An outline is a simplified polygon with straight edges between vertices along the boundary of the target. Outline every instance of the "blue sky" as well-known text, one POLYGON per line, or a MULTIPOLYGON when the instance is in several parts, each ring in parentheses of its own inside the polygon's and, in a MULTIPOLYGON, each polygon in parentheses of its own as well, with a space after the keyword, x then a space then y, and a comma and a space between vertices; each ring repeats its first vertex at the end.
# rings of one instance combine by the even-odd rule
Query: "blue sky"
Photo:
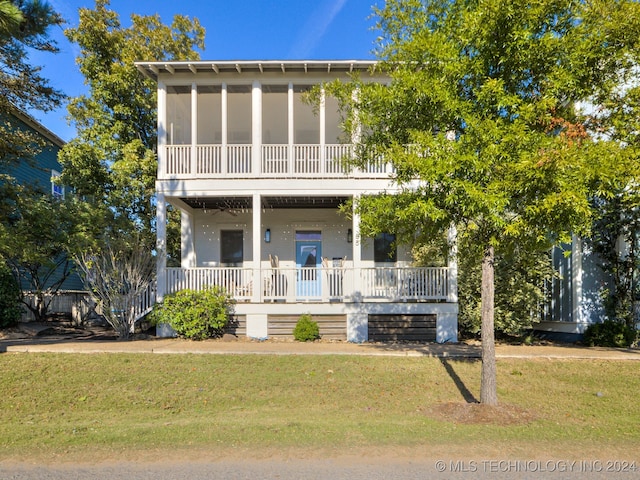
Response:
MULTIPOLYGON (((383 0, 126 0, 111 0, 111 9, 119 13, 122 26, 130 26, 130 14, 150 15, 158 13, 164 23, 169 24, 175 13, 198 18, 206 30, 205 49, 201 54, 202 60, 238 60, 371 59, 376 34, 372 29, 374 22, 370 17, 373 5, 383 0)), ((43 66, 43 74, 54 86, 73 98, 86 92, 82 77, 75 63, 78 47, 67 42, 61 28, 51 29, 50 34, 58 43, 62 53, 30 56, 30 63, 43 66)), ((75 136, 75 130, 66 123, 66 107, 52 113, 30 112, 34 117, 67 142, 75 136)), ((94 0, 47 0, 67 22, 69 27, 78 25, 78 8, 94 8, 94 0)))

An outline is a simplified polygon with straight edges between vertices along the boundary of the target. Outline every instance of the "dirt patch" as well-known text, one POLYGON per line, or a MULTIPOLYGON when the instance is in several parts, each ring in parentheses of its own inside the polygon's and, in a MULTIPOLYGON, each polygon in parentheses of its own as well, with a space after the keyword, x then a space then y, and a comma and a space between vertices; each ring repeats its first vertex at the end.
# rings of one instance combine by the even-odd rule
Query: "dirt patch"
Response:
POLYGON ((436 419, 461 424, 471 424, 505 426, 528 424, 536 419, 536 415, 532 412, 513 405, 506 404, 490 405, 475 403, 448 402, 433 406, 425 413, 429 416, 436 419))
POLYGON ((70 322, 53 320, 42 323, 35 322, 19 323, 17 326, 0 330, 0 340, 16 340, 37 338, 42 340, 55 339, 59 341, 68 340, 115 340, 117 337, 115 332, 111 327, 103 325, 95 325, 75 326, 70 322))

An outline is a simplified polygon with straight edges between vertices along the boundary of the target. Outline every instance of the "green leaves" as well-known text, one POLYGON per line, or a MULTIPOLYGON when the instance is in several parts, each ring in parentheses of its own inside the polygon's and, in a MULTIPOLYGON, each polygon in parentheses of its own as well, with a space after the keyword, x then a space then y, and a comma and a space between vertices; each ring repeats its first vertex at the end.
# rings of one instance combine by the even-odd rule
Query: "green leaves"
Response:
POLYGON ((229 322, 233 307, 233 300, 221 287, 216 286, 197 291, 191 290, 181 290, 172 295, 166 296, 161 304, 155 304, 151 317, 154 323, 167 323, 174 329, 179 336, 194 340, 202 340, 222 335, 224 329, 229 322))
MULTIPOLYGON (((0 226, 0 258, 5 261, 24 290, 29 290, 39 295, 46 293, 55 294, 72 272, 69 253, 70 246, 77 246, 83 231, 83 211, 72 198, 58 199, 36 189, 7 182, 0 184, 0 210, 3 222, 0 226)), ((27 305, 40 320, 45 315, 48 304, 40 303, 35 306, 27 305)))
MULTIPOLYGON (((468 246, 465 259, 480 263, 482 250, 493 245, 497 256, 498 313, 497 326, 513 333, 543 299, 535 283, 550 276, 546 254, 552 246, 571 240, 572 234, 587 235, 598 212, 589 202, 595 196, 611 199, 619 190, 639 184, 638 126, 638 42, 640 38, 640 3, 627 0, 512 0, 389 0, 374 10, 380 35, 377 51, 382 69, 391 79, 386 86, 357 80, 346 86, 331 85, 327 89, 348 104, 346 127, 363 132, 356 162, 359 167, 379 156, 394 164, 394 178, 400 193, 361 198, 355 208, 361 216, 363 235, 372 236, 380 232, 393 232, 404 242, 440 241, 452 224, 457 226, 460 245, 468 246)), ((461 264, 461 277, 470 272, 461 285, 462 322, 476 316, 479 291, 469 286, 480 281, 479 270, 473 275, 473 264, 461 264)))
POLYGON ((143 240, 151 249, 154 244, 155 212, 154 188, 156 173, 156 85, 137 71, 134 62, 140 60, 194 60, 199 58, 197 50, 204 48, 204 30, 197 19, 176 16, 170 25, 163 24, 158 15, 148 16, 132 15, 130 28, 123 28, 117 13, 109 9, 109 0, 97 0, 94 9, 81 8, 79 27, 66 30, 66 36, 80 47, 79 65, 89 89, 90 94, 72 99, 69 106, 69 118, 78 128, 78 137, 66 145, 59 157, 63 167, 63 181, 74 188, 93 203, 100 202, 99 208, 108 210, 118 226, 114 229, 122 234, 142 234, 143 240))
POLYGON ((47 80, 40 75, 41 67, 29 63, 29 52, 33 50, 45 51, 56 53, 57 49, 54 42, 48 37, 48 29, 52 26, 60 26, 62 21, 49 4, 36 0, 16 1, 0 0, 0 165, 13 161, 17 158, 27 158, 35 154, 40 146, 36 135, 30 135, 10 122, 14 109, 50 111, 60 106, 65 97, 63 93, 52 88, 47 80))
POLYGON ((501 2, 497 0, 455 2, 395 0, 376 10, 382 35, 379 52, 386 72, 392 77, 390 85, 383 87, 358 83, 359 93, 353 108, 362 124, 363 142, 394 163, 398 185, 407 185, 418 177, 425 186, 415 193, 423 208, 404 207, 403 222, 474 225, 485 240, 496 238, 539 246, 543 238, 552 243, 574 232, 586 232, 591 216, 588 200, 594 186, 603 189, 624 177, 619 168, 612 169, 608 159, 619 152, 618 146, 602 144, 596 147, 580 123, 579 112, 573 108, 575 102, 609 90, 609 82, 635 41, 610 22, 634 8, 624 1, 586 3, 563 0, 501 2), (447 140, 446 132, 455 133, 455 141, 447 140), (615 35, 602 39, 602 30, 615 35), (589 62, 583 59, 588 44, 589 62))

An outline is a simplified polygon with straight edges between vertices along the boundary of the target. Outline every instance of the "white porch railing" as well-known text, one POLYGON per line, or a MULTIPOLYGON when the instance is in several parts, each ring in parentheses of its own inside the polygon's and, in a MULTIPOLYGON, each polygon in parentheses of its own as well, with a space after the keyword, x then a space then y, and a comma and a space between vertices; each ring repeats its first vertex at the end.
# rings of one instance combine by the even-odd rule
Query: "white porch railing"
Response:
POLYGON ((176 268, 167 268, 167 286, 166 293, 169 294, 185 289, 200 290, 210 286, 221 286, 235 298, 239 300, 244 300, 251 299, 253 294, 253 270, 248 268, 236 267, 222 267, 218 268, 194 268, 190 269, 176 268))
POLYGON ((216 267, 212 268, 168 268, 166 293, 170 294, 182 289, 200 289, 214 285, 222 286, 238 301, 248 301, 257 299, 261 302, 272 301, 298 302, 305 301, 327 302, 334 301, 350 302, 367 301, 455 301, 455 287, 450 269, 446 267, 398 267, 352 268, 336 267, 266 268, 259 271, 259 278, 255 278, 254 269, 238 267, 216 267))
POLYGON ((299 178, 304 177, 341 177, 345 176, 375 178, 388 176, 392 172, 391 166, 380 157, 374 160, 367 168, 350 170, 347 160, 353 153, 353 144, 334 144, 320 145, 316 144, 292 145, 284 144, 262 145, 260 152, 259 172, 254 171, 252 161, 252 144, 232 145, 165 145, 164 163, 159 167, 159 178, 220 178, 229 175, 239 175, 254 176, 258 175, 299 178))
POLYGON ((152 310, 154 305, 156 302, 156 282, 154 281, 148 286, 146 290, 142 292, 137 296, 133 300, 132 309, 134 318, 137 320, 143 317, 148 314, 152 310))

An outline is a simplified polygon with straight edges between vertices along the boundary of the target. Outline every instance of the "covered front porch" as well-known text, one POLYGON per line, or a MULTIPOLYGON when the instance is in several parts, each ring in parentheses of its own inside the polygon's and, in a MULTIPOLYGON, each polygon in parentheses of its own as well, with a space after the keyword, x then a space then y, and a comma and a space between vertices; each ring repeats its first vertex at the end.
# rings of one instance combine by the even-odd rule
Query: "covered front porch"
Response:
MULTIPOLYGON (((159 257, 158 270, 158 298, 187 288, 196 290, 215 285, 223 287, 236 300, 236 313, 246 321, 246 335, 256 338, 270 337, 269 322, 312 312, 319 318, 343 319, 347 339, 351 341, 367 341, 369 316, 375 315, 378 320, 406 315, 431 316, 443 333, 435 338, 443 342, 457 338, 457 268, 453 257, 448 264, 427 267, 414 266, 409 246, 397 246, 387 239, 361 239, 358 216, 354 213, 349 219, 339 207, 349 199, 348 195, 337 193, 312 196, 280 192, 267 194, 210 196, 188 196, 168 199, 182 211, 182 255, 180 267, 169 267, 159 257)), ((159 217, 158 247, 166 242, 159 217)))

